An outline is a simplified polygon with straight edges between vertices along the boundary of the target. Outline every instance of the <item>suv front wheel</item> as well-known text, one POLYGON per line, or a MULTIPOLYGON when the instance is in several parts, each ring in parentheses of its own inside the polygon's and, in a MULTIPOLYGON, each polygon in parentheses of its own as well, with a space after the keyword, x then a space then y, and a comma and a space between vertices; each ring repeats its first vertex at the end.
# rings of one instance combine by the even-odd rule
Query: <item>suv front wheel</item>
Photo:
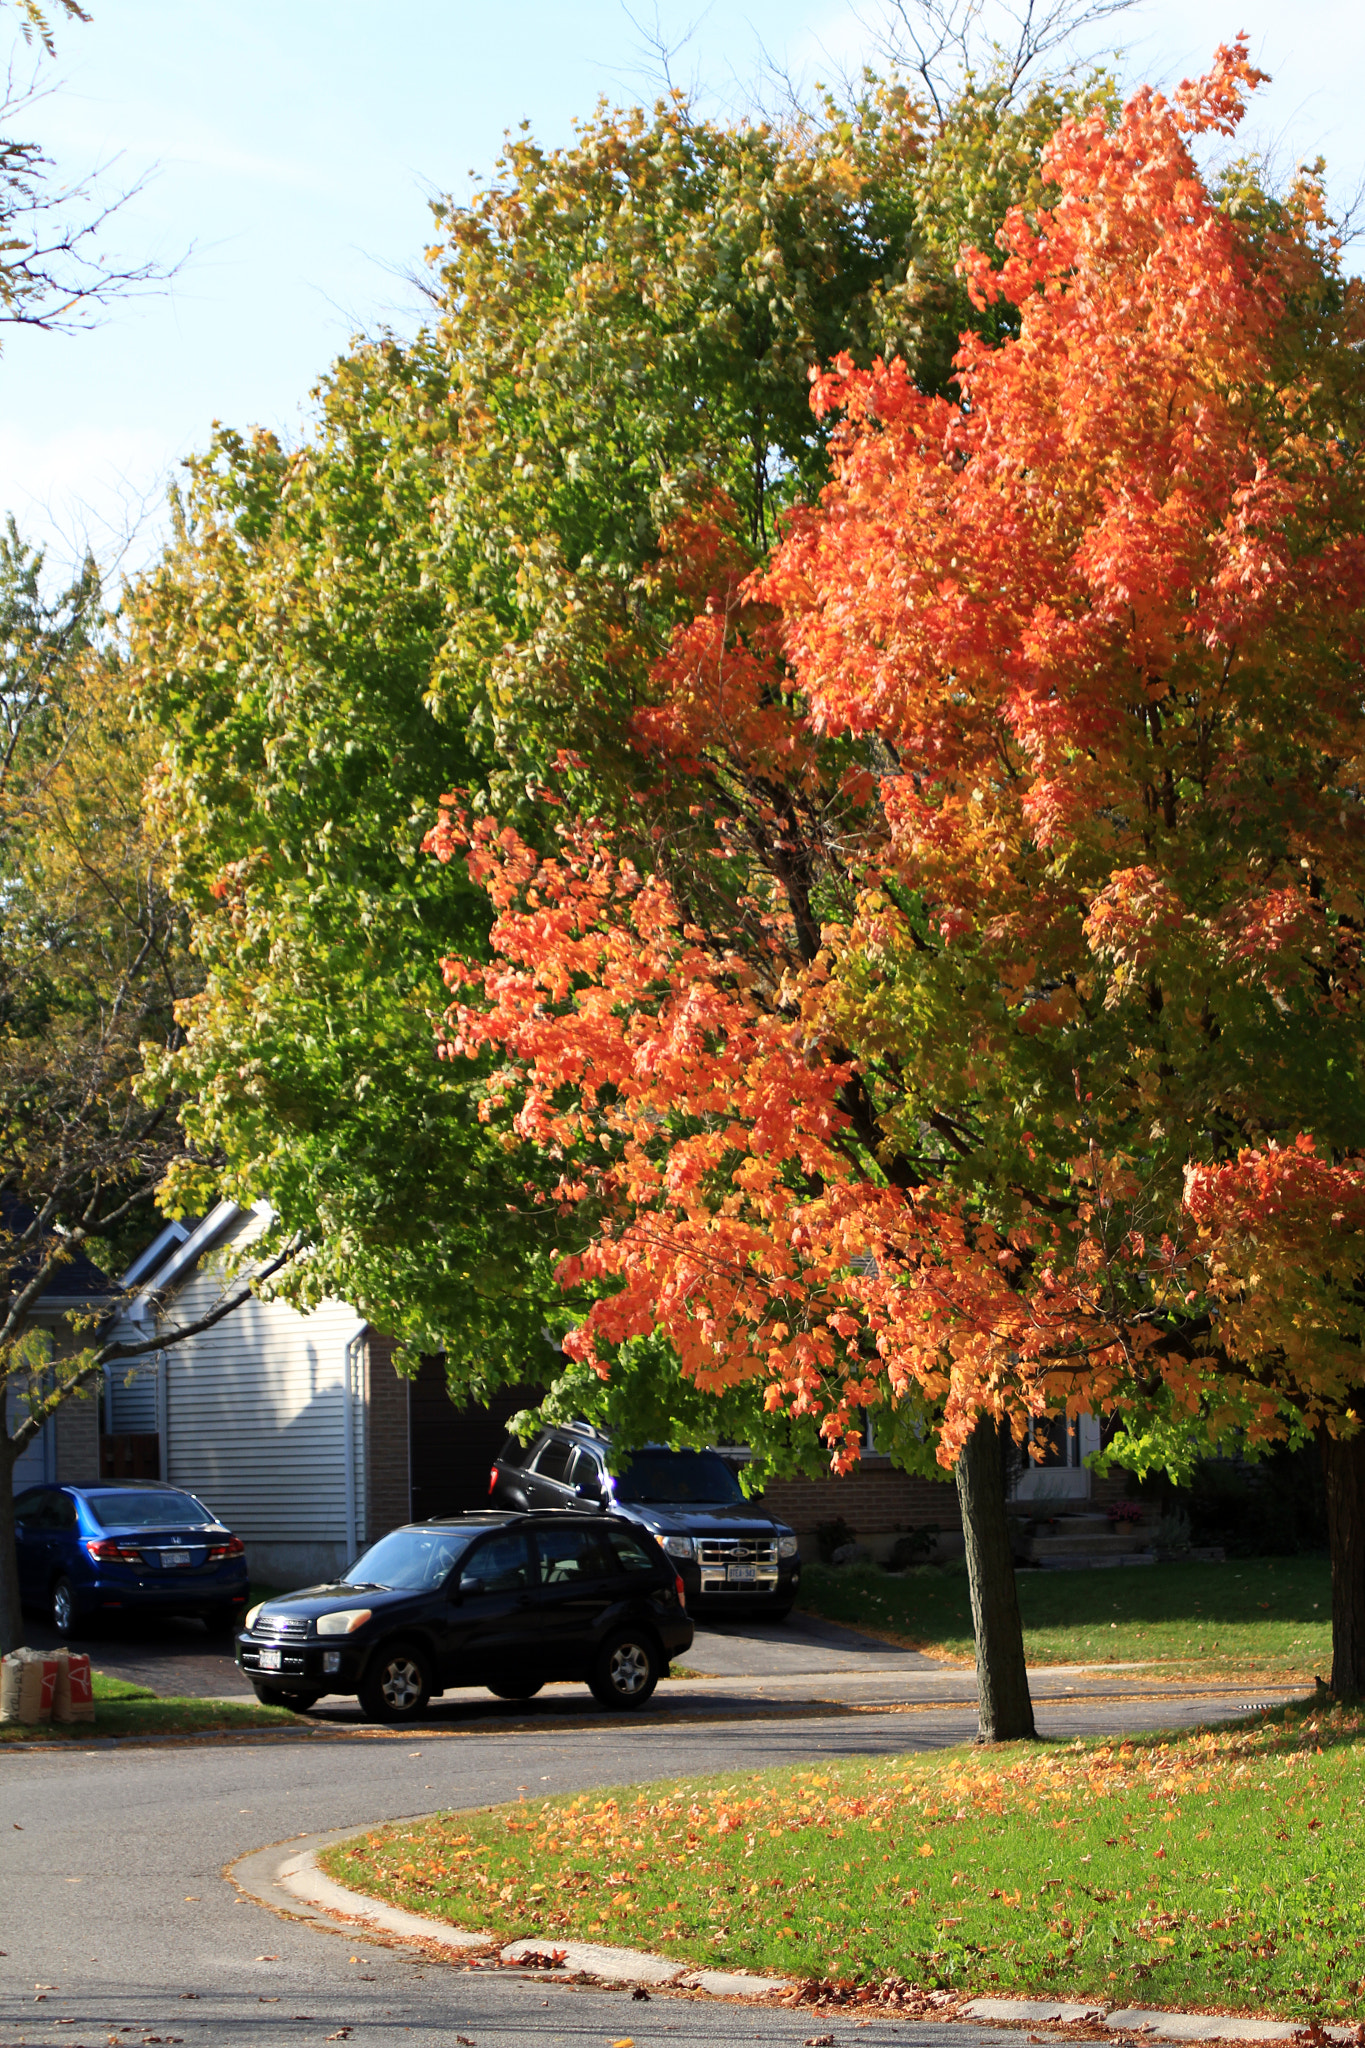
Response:
POLYGON ((432 1683, 431 1672, 424 1654, 415 1645, 399 1642, 381 1646, 371 1659, 359 1690, 360 1705, 367 1718, 379 1722, 409 1721, 420 1717, 428 1704, 432 1683))
POLYGON ((633 1709, 643 1706, 652 1695, 661 1674, 661 1655, 655 1640, 646 1631, 620 1630, 607 1639, 598 1654, 589 1681, 592 1692, 602 1706, 613 1709, 633 1709))

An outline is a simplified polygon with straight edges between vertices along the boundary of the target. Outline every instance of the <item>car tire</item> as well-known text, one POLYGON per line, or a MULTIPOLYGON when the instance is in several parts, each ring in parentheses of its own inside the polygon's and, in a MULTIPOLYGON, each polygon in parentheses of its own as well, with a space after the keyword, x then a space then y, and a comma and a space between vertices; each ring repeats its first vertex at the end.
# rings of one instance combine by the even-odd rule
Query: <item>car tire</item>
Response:
POLYGON ((65 1636, 71 1634, 78 1625, 79 1613, 75 1588, 69 1578, 64 1575, 55 1580, 51 1595, 51 1621, 58 1634, 65 1636))
POLYGON ((521 1681, 502 1681, 498 1683, 489 1683, 486 1689, 497 1698, 512 1701, 526 1700, 535 1696, 542 1688, 545 1680, 528 1680, 521 1681))
POLYGON ((370 1659, 358 1692, 361 1709, 369 1720, 387 1723, 416 1720, 425 1712, 432 1688, 432 1674, 425 1654, 413 1644, 399 1641, 379 1646, 370 1659))
POLYGON ((613 1710, 632 1710, 643 1706, 653 1694, 662 1670, 663 1659, 656 1641, 647 1630, 620 1629, 607 1639, 598 1654, 589 1681, 590 1687, 599 1704, 613 1710))
POLYGON ((319 1695, 315 1693, 292 1691, 273 1685, 253 1684, 253 1689, 259 1702, 264 1705, 286 1708, 297 1713, 306 1713, 311 1710, 319 1695))
POLYGON ((784 1605, 764 1610, 764 1618, 779 1623, 786 1621, 793 1611, 794 1602, 784 1605))
POLYGON ((245 1610, 243 1603, 222 1602, 206 1610, 203 1616, 206 1628, 212 1634, 224 1634, 235 1630, 245 1610))

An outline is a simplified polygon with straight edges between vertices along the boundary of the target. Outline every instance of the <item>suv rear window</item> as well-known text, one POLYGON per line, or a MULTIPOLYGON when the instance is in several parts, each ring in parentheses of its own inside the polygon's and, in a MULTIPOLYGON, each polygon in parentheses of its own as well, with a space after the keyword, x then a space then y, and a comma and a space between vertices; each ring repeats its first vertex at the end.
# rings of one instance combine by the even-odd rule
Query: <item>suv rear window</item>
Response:
POLYGON ((560 1481, 565 1478, 574 1447, 561 1439, 551 1438, 543 1447, 536 1462, 535 1469, 537 1475, 551 1481, 560 1481))
POLYGON ((612 1526, 607 1532, 608 1541, 615 1552, 623 1570, 629 1574, 654 1573, 657 1564, 633 1533, 618 1526, 612 1526))

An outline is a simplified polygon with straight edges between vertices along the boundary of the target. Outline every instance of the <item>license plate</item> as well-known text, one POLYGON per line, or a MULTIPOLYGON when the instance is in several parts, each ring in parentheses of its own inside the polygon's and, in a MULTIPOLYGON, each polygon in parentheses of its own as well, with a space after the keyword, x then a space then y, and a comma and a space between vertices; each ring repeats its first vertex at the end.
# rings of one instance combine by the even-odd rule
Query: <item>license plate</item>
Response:
POLYGON ((189 1565, 190 1561, 189 1552, 182 1550, 173 1550, 161 1552, 161 1561, 164 1568, 169 1568, 189 1565))
POLYGON ((728 1568, 728 1581, 738 1583, 752 1583, 757 1579, 756 1567, 751 1564, 731 1564, 728 1568))
POLYGON ((279 1671, 282 1667, 282 1651, 278 1648, 263 1648, 259 1653, 259 1665, 262 1670, 279 1671))

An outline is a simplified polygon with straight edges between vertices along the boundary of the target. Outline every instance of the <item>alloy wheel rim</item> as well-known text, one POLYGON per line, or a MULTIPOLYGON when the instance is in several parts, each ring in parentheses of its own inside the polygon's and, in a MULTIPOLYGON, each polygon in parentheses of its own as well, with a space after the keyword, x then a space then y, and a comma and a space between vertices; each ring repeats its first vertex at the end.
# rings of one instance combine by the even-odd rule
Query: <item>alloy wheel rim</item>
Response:
POLYGON ((625 1695, 633 1695, 643 1687, 649 1675, 649 1659, 641 1646, 632 1643, 618 1645, 613 1653, 610 1664, 610 1680, 615 1690, 625 1695))
POLYGON ((57 1589, 53 1598, 53 1615, 55 1627, 64 1632, 72 1626, 72 1607, 69 1589, 63 1586, 57 1589))
POLYGON ((386 1670, 381 1689, 386 1702, 395 1711, 405 1711, 421 1696, 421 1675, 410 1659, 399 1659, 391 1663, 386 1670))

